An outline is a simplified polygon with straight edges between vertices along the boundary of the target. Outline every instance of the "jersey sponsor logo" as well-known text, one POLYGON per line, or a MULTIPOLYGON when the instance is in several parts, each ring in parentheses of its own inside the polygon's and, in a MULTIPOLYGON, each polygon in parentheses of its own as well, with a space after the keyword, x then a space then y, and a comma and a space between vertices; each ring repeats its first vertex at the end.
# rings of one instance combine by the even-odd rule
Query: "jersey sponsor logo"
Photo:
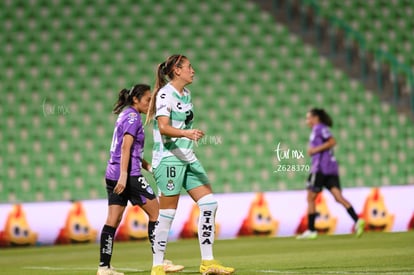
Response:
POLYGON ((133 124, 136 120, 137 122, 138 116, 136 113, 129 113, 128 116, 128 122, 129 124, 133 124))
POLYGON ((202 220, 201 236, 201 244, 212 244, 212 240, 211 239, 213 235, 213 211, 210 211, 206 210, 208 211, 203 211, 202 215, 198 218, 202 220))
POLYGON ((187 125, 193 120, 194 116, 193 112, 191 111, 193 110, 190 110, 186 112, 185 126, 186 125, 187 125))

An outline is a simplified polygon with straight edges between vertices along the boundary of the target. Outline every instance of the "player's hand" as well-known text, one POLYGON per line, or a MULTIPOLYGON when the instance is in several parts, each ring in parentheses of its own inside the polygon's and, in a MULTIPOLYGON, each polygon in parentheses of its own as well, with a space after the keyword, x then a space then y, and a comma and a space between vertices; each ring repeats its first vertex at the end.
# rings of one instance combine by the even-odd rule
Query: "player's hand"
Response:
POLYGON ((123 175, 121 175, 113 191, 113 193, 118 194, 118 195, 122 193, 125 190, 126 186, 127 176, 123 175))
POLYGON ((307 151, 308 155, 311 156, 316 153, 317 153, 317 151, 315 147, 309 147, 307 151))
POLYGON ((189 138, 190 140, 197 141, 203 137, 204 136, 204 132, 200 130, 196 129, 185 130, 185 137, 189 138))

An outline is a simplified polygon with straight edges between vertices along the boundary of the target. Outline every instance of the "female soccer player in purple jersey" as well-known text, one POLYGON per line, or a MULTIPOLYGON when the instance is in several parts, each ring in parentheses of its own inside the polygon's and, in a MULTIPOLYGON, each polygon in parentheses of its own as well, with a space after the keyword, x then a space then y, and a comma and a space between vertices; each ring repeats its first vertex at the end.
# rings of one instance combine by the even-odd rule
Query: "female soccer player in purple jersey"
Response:
POLYGON ((308 195, 307 193, 308 211, 308 229, 301 235, 297 239, 313 239, 317 238, 317 232, 315 229, 315 220, 317 216, 315 202, 318 193, 322 191, 323 187, 327 188, 334 197, 336 201, 344 206, 355 223, 355 231, 358 237, 363 233, 365 223, 363 219, 358 219, 358 217, 349 201, 343 197, 340 185, 338 171, 338 165, 333 154, 333 148, 336 144, 336 141, 332 135, 329 128, 333 126, 333 122, 331 118, 324 109, 313 108, 306 114, 306 123, 312 130, 309 143, 308 153, 311 157, 311 172, 308 179, 307 185, 308 195))
POLYGON ((106 221, 101 233, 100 248, 100 262, 97 275, 119 275, 124 273, 118 272, 111 268, 110 261, 112 256, 113 244, 116 230, 121 220, 128 201, 135 205, 139 205, 147 214, 149 218, 148 233, 151 242, 153 238, 152 235, 155 226, 159 211, 159 206, 155 195, 151 187, 141 173, 141 169, 151 170, 149 163, 143 159, 144 137, 144 130, 141 119, 140 113, 146 113, 148 109, 151 96, 150 90, 150 86, 143 84, 138 84, 133 86, 130 90, 124 89, 120 91, 118 99, 114 107, 113 112, 119 115, 115 125, 110 151, 110 158, 107 164, 106 173, 106 187, 108 195, 108 212, 106 221))
MULTIPOLYGON (((143 84, 138 84, 133 86, 130 90, 124 89, 120 91, 117 101, 112 112, 119 115, 115 125, 110 151, 110 158, 108 161, 106 171, 106 187, 108 195, 108 212, 107 219, 101 233, 100 246, 100 262, 97 275, 117 275, 124 274, 114 270, 110 264, 112 254, 114 237, 117 228, 121 220, 128 201, 134 205, 138 205, 145 211, 149 218, 148 229, 148 236, 152 246, 153 242, 153 233, 159 213, 159 205, 155 195, 151 187, 147 182, 141 172, 142 167, 148 171, 152 171, 151 165, 143 159, 144 141, 144 130, 141 119, 140 113, 147 113, 151 97, 150 86, 143 84)), ((168 260, 163 263, 164 270, 168 272, 175 272, 183 269, 183 266, 173 264, 168 260)))

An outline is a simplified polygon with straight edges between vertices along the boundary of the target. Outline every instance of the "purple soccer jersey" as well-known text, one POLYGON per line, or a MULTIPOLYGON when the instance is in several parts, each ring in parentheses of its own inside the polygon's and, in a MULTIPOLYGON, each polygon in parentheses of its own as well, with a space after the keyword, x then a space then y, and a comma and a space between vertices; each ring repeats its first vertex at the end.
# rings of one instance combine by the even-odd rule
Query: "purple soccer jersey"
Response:
POLYGON ((108 161, 106 172, 106 178, 112 180, 118 180, 120 175, 121 148, 124 135, 129 133, 134 139, 131 150, 129 165, 129 176, 137 176, 141 175, 141 171, 144 145, 144 129, 142 123, 140 114, 134 108, 130 107, 122 111, 119 115, 116 122, 111 145, 110 152, 110 158, 108 161))
MULTIPOLYGON (((338 165, 336 160, 333 154, 333 150, 329 149, 312 155, 311 160, 311 173, 315 173, 319 172, 328 175, 338 175, 338 165)), ((329 127, 321 123, 313 126, 309 141, 310 147, 315 147, 320 145, 326 142, 332 135, 329 129, 329 127)))

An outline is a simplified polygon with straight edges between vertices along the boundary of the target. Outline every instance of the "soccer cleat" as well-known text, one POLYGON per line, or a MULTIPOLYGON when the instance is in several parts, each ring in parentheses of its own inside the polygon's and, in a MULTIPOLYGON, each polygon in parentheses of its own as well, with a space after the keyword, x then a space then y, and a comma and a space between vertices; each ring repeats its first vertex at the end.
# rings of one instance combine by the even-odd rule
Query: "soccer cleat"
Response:
POLYGON ((355 230, 356 236, 359 237, 363 234, 365 226, 365 220, 360 218, 361 219, 358 219, 356 223, 354 228, 355 230))
POLYGON ((124 273, 118 272, 113 269, 114 268, 110 268, 106 266, 104 267, 98 267, 97 275, 124 275, 124 273))
POLYGON ((306 230, 305 232, 304 232, 300 235, 295 238, 297 239, 316 239, 318 234, 317 235, 317 231, 306 230))
POLYGON ((163 265, 165 273, 171 273, 178 272, 184 269, 184 266, 180 265, 176 265, 171 262, 173 261, 168 260, 164 260, 163 265))
POLYGON ((202 262, 199 270, 202 275, 207 275, 211 274, 218 275, 223 275, 230 274, 234 273, 235 269, 231 267, 226 267, 221 265, 218 261, 214 260, 202 260, 202 262))
POLYGON ((162 265, 156 265, 158 266, 153 266, 151 270, 151 275, 164 275, 166 274, 164 270, 164 266, 162 265))

